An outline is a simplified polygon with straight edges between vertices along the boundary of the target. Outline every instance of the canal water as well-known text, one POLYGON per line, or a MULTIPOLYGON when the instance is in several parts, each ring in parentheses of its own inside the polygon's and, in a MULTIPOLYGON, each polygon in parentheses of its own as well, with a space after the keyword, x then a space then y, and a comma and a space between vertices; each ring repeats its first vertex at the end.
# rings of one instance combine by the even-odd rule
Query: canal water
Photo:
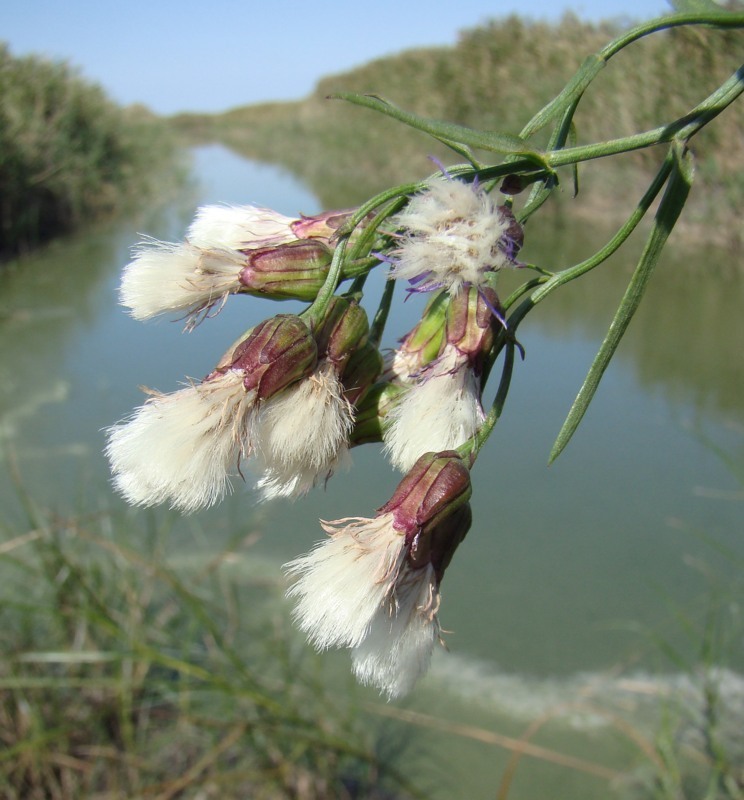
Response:
MULTIPOLYGON (((449 651, 437 652, 431 672, 404 702, 385 704, 373 694, 359 694, 374 719, 395 718, 415 771, 436 798, 494 798, 510 773, 511 740, 527 732, 530 746, 515 771, 509 797, 567 800, 604 796, 613 771, 631 769, 643 759, 622 718, 651 741, 669 698, 698 703, 698 632, 736 618, 741 601, 744 536, 744 270, 731 269, 731 257, 688 246, 672 248, 659 266, 650 290, 572 443, 551 467, 546 466, 551 446, 609 324, 643 242, 639 236, 622 256, 544 301, 519 329, 526 358, 517 365, 505 412, 474 471, 473 526, 446 574, 440 615, 449 651)), ((234 297, 220 314, 186 335, 177 321, 135 323, 116 302, 119 274, 140 234, 173 241, 182 238, 197 205, 208 202, 256 203, 291 215, 321 211, 314 193, 282 169, 245 160, 217 144, 193 150, 192 182, 176 202, 54 245, 11 266, 0 278, 0 500, 6 525, 22 520, 15 483, 19 479, 37 501, 65 513, 122 503, 111 492, 102 431, 142 403, 141 385, 171 392, 187 377, 203 377, 240 332, 273 313, 300 309, 301 305, 234 297)), ((374 445, 353 452, 353 467, 300 501, 257 505, 249 484, 218 507, 193 516, 178 548, 181 558, 209 557, 209 530, 225 536, 236 522, 253 519, 262 536, 246 556, 247 566, 281 580, 280 564, 309 549, 322 534, 316 520, 370 515, 385 502, 399 479, 374 445)), ((554 270, 585 258, 613 232, 561 217, 530 223, 524 257, 554 270)), ((722 694, 731 713, 744 707, 742 641, 740 629, 715 656, 722 694)), ((417 299, 394 309, 387 345, 414 325, 417 299)), ((329 672, 348 683, 346 656, 322 656, 329 672)), ((382 276, 370 279, 372 294, 381 290, 382 276)))

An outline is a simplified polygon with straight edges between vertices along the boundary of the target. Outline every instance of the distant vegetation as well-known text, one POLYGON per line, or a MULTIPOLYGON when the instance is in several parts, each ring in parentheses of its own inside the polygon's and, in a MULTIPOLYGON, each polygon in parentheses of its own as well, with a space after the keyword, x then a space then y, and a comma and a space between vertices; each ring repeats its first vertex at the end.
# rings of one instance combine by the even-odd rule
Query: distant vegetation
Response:
MULTIPOLYGON (((449 164, 460 159, 437 147, 435 141, 364 109, 326 98, 337 91, 373 92, 419 114, 476 127, 517 133, 531 116, 556 94, 588 54, 596 52, 620 31, 617 23, 589 24, 567 15, 560 23, 531 22, 512 16, 462 33, 455 47, 411 50, 320 81, 312 95, 298 102, 241 107, 216 116, 185 114, 172 119, 180 130, 200 139, 218 139, 246 156, 281 163, 306 180, 326 205, 353 204, 394 183, 420 178, 434 169, 427 155, 444 156, 449 164)), ((739 66, 744 48, 744 32, 681 28, 647 37, 613 59, 583 99, 576 119, 578 144, 612 138, 654 127, 684 113, 704 98, 739 66)), ((707 191, 694 190, 693 196, 715 198, 715 203, 740 207, 744 197, 744 102, 739 102, 694 140, 700 175, 707 191)), ((587 176, 604 174, 598 185, 605 190, 610 179, 614 190, 635 191, 626 166, 642 164, 650 155, 635 154, 622 159, 622 173, 605 174, 593 164, 582 169, 587 188, 591 188, 587 176)), ((711 209, 698 206, 696 213, 703 219, 711 209)))
POLYGON ((92 219, 99 218, 120 209, 129 199, 151 189, 155 167, 173 161, 173 150, 167 129, 143 108, 122 109, 107 98, 100 88, 83 80, 65 63, 49 61, 39 57, 16 57, 0 42, 0 257, 23 251, 92 219))

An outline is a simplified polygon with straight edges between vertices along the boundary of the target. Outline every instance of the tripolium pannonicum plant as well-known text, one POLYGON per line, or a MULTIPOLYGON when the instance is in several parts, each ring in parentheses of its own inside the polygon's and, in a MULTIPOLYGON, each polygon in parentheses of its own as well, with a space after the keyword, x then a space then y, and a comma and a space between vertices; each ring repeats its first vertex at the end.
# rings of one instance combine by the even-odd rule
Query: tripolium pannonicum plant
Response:
POLYGON ((575 144, 574 115, 595 77, 614 55, 646 35, 674 26, 744 27, 744 14, 723 12, 711 2, 711 10, 677 14, 634 27, 589 58, 561 92, 516 134, 479 130, 415 116, 375 96, 339 95, 343 100, 381 112, 438 140, 457 154, 461 163, 439 167, 428 180, 392 187, 354 209, 290 218, 262 207, 201 207, 182 244, 143 240, 123 274, 120 299, 137 320, 170 313, 186 317, 189 330, 237 294, 308 302, 302 313, 269 316, 230 347, 206 377, 169 394, 153 393, 129 418, 109 429, 107 449, 116 489, 133 505, 167 504, 186 513, 217 503, 241 476, 241 462, 252 460, 259 474, 255 489, 262 498, 295 498, 322 484, 364 443, 381 442, 392 466, 403 474, 394 495, 371 516, 324 521, 325 540, 287 565, 297 623, 317 648, 349 648, 356 677, 392 698, 405 694, 426 670, 441 631, 437 615, 443 574, 470 526, 471 470, 502 412, 517 354, 523 355, 517 336, 525 317, 553 291, 593 270, 619 249, 655 204, 653 223, 625 294, 550 454, 554 460, 573 435, 640 301, 666 241, 685 204, 694 175, 689 141, 744 91, 744 66, 680 119, 659 121, 659 127, 626 137, 588 144, 575 144), (576 172, 581 162, 659 145, 667 147, 659 168, 636 207, 603 247, 581 262, 556 272, 519 260, 527 224, 558 185, 560 167, 576 172), (407 293, 427 293, 425 311, 391 352, 380 348, 390 307, 407 293), (388 279, 377 309, 366 308, 365 283, 372 270, 385 271, 388 279), (507 296, 499 296, 499 274, 516 269, 525 280, 507 296), (536 133, 548 129, 547 147, 534 147, 536 133), (483 408, 487 382, 494 381, 492 404, 483 408))

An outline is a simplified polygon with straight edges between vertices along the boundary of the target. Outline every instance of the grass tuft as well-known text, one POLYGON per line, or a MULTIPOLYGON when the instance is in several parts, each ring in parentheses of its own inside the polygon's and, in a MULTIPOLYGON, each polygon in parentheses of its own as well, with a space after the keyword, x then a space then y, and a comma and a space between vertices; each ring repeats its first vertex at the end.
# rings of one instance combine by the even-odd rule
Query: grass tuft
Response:
POLYGON ((7 800, 66 800, 77 797, 124 798, 294 798, 304 800, 416 797, 415 793, 395 771, 369 721, 363 721, 343 689, 330 689, 304 645, 289 634, 284 617, 276 612, 281 587, 241 576, 231 566, 244 544, 242 536, 202 568, 177 568, 167 559, 167 524, 136 535, 131 528, 132 516, 67 520, 37 511, 27 502, 31 523, 27 532, 5 535, 0 546, 0 795, 7 800))

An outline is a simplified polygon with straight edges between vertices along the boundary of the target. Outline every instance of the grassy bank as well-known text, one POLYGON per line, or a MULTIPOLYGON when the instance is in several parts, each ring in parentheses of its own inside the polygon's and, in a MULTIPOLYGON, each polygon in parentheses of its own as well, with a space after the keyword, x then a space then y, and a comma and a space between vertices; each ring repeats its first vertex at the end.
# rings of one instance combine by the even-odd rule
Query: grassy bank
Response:
MULTIPOLYGON (((337 91, 374 92, 418 114, 476 127, 518 133, 527 120, 557 93, 587 55, 598 50, 620 31, 616 24, 587 24, 570 15, 559 23, 529 22, 512 16, 463 33, 455 47, 412 50, 321 80, 312 95, 298 102, 237 108, 216 116, 186 114, 172 118, 173 125, 193 139, 218 139, 246 156, 282 164, 307 181, 325 205, 354 204, 389 185, 423 176, 433 171, 428 155, 444 156, 449 164, 458 159, 427 137, 369 111, 325 98, 337 91)), ((576 143, 587 143, 652 128, 688 111, 740 65, 744 32, 680 28, 645 38, 613 59, 582 100, 577 118, 576 143)), ((693 195, 695 219, 703 223, 711 216, 739 208, 744 200, 744 102, 738 102, 694 140, 700 173, 693 195)), ((609 195, 609 203, 619 191, 635 198, 654 153, 635 154, 619 158, 609 170, 595 161, 582 169, 582 187, 596 213, 596 196, 609 195)))
POLYGON ((243 575, 238 565, 255 532, 243 529, 224 549, 195 564, 176 565, 168 553, 169 517, 151 515, 149 529, 134 533, 142 524, 107 512, 68 520, 37 510, 27 500, 29 527, 21 532, 0 529, 0 795, 7 800, 64 800, 93 797, 127 800, 134 798, 293 798, 297 800, 375 800, 413 797, 396 777, 388 752, 401 743, 380 740, 381 728, 361 719, 344 688, 331 688, 301 641, 292 637, 276 611, 280 587, 267 580, 243 575))
POLYGON ((112 214, 136 198, 147 194, 155 187, 155 176, 163 165, 173 163, 173 145, 166 127, 143 108, 122 109, 108 99, 101 88, 82 80, 69 65, 36 57, 15 58, 0 42, 0 257, 22 252, 86 222, 112 214))

